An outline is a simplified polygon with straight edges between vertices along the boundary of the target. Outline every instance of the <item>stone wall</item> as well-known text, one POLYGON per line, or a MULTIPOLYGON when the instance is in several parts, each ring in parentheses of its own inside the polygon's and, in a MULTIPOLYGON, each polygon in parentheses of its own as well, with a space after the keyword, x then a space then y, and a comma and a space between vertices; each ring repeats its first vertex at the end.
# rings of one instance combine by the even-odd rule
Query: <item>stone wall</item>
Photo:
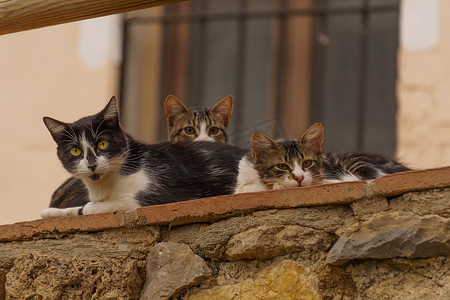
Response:
POLYGON ((350 182, 269 192, 224 196, 143 208, 136 211, 40 220, 0 226, 0 298, 13 299, 364 299, 450 299, 450 167, 424 171, 401 173, 366 182, 350 182))

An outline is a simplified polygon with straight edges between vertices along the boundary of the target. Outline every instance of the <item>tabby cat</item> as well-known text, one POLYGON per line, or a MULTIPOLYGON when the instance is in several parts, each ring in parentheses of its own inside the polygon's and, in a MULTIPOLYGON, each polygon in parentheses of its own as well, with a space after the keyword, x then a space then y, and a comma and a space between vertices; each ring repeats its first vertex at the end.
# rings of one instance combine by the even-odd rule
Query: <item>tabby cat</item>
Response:
POLYGON ((227 96, 217 103, 211 110, 204 108, 199 108, 189 109, 178 99, 174 95, 170 95, 166 98, 165 105, 165 110, 168 128, 168 134, 169 140, 176 141, 186 140, 193 141, 212 141, 225 143, 228 139, 227 127, 231 117, 233 106, 233 100, 232 96, 227 96))
MULTIPOLYGON (((230 95, 225 97, 215 105, 212 109, 202 108, 198 108, 188 109, 176 96, 170 95, 165 99, 165 111, 167 123, 168 135, 170 141, 208 141, 225 143, 228 139, 227 127, 231 118, 233 107, 233 97, 230 95)), ((64 182, 53 194, 51 198, 50 207, 63 208, 81 206, 88 202, 88 192, 81 180, 72 176, 64 182)))
POLYGON ((89 201, 85 206, 65 208, 47 208, 40 213, 43 218, 82 214, 89 214, 123 210, 132 210, 142 206, 167 203, 192 199, 233 193, 236 183, 239 162, 247 151, 233 146, 220 143, 200 142, 171 142, 149 145, 136 141, 121 128, 115 96, 113 97, 105 108, 96 115, 83 118, 73 123, 65 123, 48 117, 44 117, 44 122, 58 146, 57 151, 58 157, 68 172, 83 182, 87 189, 89 201))
POLYGON ((365 180, 374 179, 392 173, 410 171, 410 169, 397 162, 375 154, 351 153, 330 153, 322 154, 324 131, 321 123, 315 123, 307 130, 299 140, 289 140, 275 141, 262 133, 258 132, 254 133, 251 140, 251 153, 241 160, 235 193, 252 192, 327 183, 356 180, 365 180))

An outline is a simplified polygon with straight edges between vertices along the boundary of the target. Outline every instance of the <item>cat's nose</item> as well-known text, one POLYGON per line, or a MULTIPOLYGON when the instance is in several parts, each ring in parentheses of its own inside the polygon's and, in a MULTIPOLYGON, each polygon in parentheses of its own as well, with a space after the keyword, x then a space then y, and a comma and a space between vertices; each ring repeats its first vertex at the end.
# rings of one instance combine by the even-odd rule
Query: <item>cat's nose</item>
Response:
POLYGON ((298 177, 294 175, 294 178, 300 185, 301 183, 302 182, 304 178, 303 175, 300 175, 300 177, 298 177))
POLYGON ((94 172, 97 166, 96 164, 91 164, 87 166, 89 167, 88 168, 92 171, 94 172))

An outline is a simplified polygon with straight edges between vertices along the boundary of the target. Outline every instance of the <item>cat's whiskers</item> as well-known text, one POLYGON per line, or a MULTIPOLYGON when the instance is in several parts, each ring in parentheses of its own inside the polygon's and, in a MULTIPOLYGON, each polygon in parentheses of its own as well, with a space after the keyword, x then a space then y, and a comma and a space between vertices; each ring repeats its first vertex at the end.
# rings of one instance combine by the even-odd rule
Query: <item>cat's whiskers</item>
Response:
POLYGON ((70 142, 78 143, 78 139, 72 135, 69 131, 65 130, 62 134, 62 136, 64 136, 68 138, 70 142))
POLYGON ((71 132, 70 132, 66 130, 65 132, 66 132, 72 137, 74 141, 78 141, 78 139, 77 135, 73 129, 71 125, 72 124, 67 124, 69 129, 70 129, 71 132))
POLYGON ((92 138, 93 136, 95 140, 95 133, 92 126, 92 121, 91 119, 90 124, 86 124, 84 128, 85 128, 90 131, 92 138))
POLYGON ((72 139, 65 139, 61 140, 61 142, 76 143, 77 145, 77 141, 75 141, 72 139))
POLYGON ((95 134, 92 126, 92 120, 91 123, 92 133, 94 138, 96 139, 99 136, 98 131, 103 123, 104 123, 105 119, 104 121, 103 119, 97 127, 95 131, 95 134))

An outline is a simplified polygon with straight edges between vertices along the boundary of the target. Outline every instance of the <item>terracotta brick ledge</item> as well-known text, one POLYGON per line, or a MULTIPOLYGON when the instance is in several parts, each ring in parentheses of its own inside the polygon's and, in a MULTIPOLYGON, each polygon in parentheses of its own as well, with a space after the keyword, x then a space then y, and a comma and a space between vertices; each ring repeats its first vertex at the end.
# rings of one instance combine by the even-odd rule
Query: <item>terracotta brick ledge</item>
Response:
POLYGON ((128 212, 121 211, 112 213, 49 219, 43 219, 4 225, 0 225, 0 241, 6 241, 30 239, 37 235, 56 233, 66 233, 82 231, 99 231, 109 228, 113 228, 152 225, 176 225, 208 221, 259 210, 348 204, 363 198, 389 197, 396 196, 412 191, 418 191, 430 189, 450 187, 450 166, 441 168, 401 173, 385 176, 376 180, 347 182, 300 188, 287 189, 283 190, 205 198, 182 202, 151 206, 128 212))

